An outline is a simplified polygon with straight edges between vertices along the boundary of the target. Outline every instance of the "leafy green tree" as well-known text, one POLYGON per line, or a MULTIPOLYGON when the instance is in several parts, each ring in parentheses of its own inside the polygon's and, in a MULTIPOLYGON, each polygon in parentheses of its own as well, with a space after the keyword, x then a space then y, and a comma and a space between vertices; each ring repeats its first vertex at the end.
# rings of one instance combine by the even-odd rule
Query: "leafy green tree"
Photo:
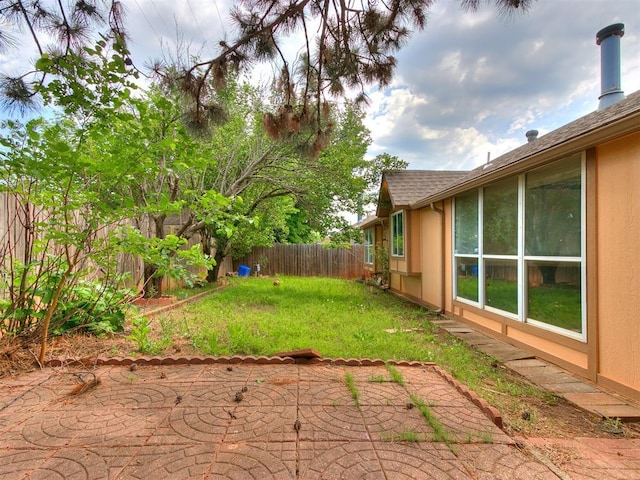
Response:
POLYGON ((109 133, 110 120, 121 114, 120 107, 129 96, 133 86, 125 59, 126 50, 118 38, 109 43, 105 38, 93 48, 86 48, 83 55, 69 56, 64 59, 43 55, 35 65, 40 72, 62 74, 55 79, 38 87, 44 101, 62 110, 54 120, 35 119, 24 125, 14 122, 4 122, 6 132, 0 139, 2 145, 0 167, 1 189, 16 198, 22 209, 15 220, 21 222, 28 240, 21 262, 5 261, 2 278, 9 299, 4 301, 3 318, 14 333, 41 334, 40 362, 44 362, 48 335, 57 319, 67 320, 68 313, 62 313, 69 304, 64 302, 90 269, 98 270, 109 280, 113 280, 115 261, 106 230, 124 219, 124 209, 111 195, 118 182, 117 177, 103 174, 119 168, 117 159, 106 156, 96 157, 95 142, 109 133))
POLYGON ((224 215, 209 219, 203 213, 207 209, 192 209, 181 233, 187 236, 197 233, 204 237, 203 248, 215 247, 215 265, 210 271, 208 281, 216 281, 219 265, 229 255, 239 256, 252 246, 272 244, 276 237, 286 226, 286 220, 297 209, 304 214, 312 231, 326 232, 335 224, 334 214, 345 208, 355 208, 364 184, 363 179, 353 174, 365 165, 363 158, 370 140, 362 122, 363 114, 357 108, 349 106, 326 121, 335 123, 334 134, 326 139, 322 149, 315 158, 306 154, 307 144, 299 142, 299 137, 273 139, 263 128, 264 95, 261 91, 246 84, 230 83, 222 98, 227 114, 227 121, 213 130, 210 142, 211 166, 202 178, 203 187, 232 200, 224 215), (231 229, 225 228, 229 221, 233 224, 231 229), (220 220, 228 222, 221 226, 220 220))
POLYGON ((209 164, 206 157, 207 147, 201 140, 190 135, 184 125, 181 111, 175 100, 168 94, 152 87, 140 98, 130 99, 127 106, 131 116, 113 124, 109 142, 111 152, 118 152, 123 163, 127 163, 126 178, 120 190, 122 197, 131 203, 131 218, 134 222, 135 228, 122 237, 121 247, 142 258, 144 262, 143 275, 144 296, 162 296, 163 277, 168 275, 190 282, 193 276, 183 268, 185 260, 194 265, 209 266, 206 257, 198 258, 199 244, 184 250, 188 241, 182 230, 167 236, 166 222, 169 217, 182 217, 195 197, 194 190, 201 183, 200 179, 209 164))

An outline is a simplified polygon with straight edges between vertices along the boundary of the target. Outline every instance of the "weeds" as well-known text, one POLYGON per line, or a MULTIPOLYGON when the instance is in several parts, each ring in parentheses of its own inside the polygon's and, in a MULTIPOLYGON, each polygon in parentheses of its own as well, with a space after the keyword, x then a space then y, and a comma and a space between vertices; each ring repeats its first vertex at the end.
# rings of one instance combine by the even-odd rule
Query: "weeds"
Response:
POLYGON ((433 440, 437 442, 443 442, 448 445, 452 443, 453 439, 450 433, 439 421, 433 414, 429 408, 424 402, 423 400, 415 395, 411 395, 411 399, 414 404, 419 410, 424 418, 434 431, 433 440))
POLYGON ((347 371, 345 374, 345 381, 353 399, 356 407, 360 408, 359 399, 359 392, 355 383, 353 375, 347 371))
POLYGON ((169 344, 164 341, 155 341, 151 339, 150 335, 152 332, 149 319, 145 317, 135 317, 132 321, 132 325, 131 334, 125 337, 127 339, 134 342, 137 347, 137 351, 143 354, 153 353, 157 353, 163 350, 169 344))
POLYGON ((125 337, 129 340, 135 343, 139 352, 143 353, 147 353, 151 348, 152 343, 150 339, 150 334, 152 330, 149 321, 146 317, 136 317, 132 319, 132 325, 131 334, 125 337))
POLYGON ((390 364, 385 365, 390 373, 392 381, 400 385, 404 385, 404 380, 401 373, 392 365, 390 364))

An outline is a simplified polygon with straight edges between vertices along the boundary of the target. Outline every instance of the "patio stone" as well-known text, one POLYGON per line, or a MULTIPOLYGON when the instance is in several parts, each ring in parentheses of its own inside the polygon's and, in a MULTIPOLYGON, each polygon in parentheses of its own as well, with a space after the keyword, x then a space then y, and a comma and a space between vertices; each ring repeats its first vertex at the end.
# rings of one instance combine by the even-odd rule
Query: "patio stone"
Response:
MULTIPOLYGON (((0 479, 138 479, 159 478, 182 479, 387 479, 473 479, 477 478, 552 479, 550 469, 513 447, 515 442, 494 424, 500 415, 472 392, 435 366, 399 361, 395 367, 403 376, 403 384, 393 382, 386 366, 350 366, 348 360, 310 365, 280 363, 265 365, 232 357, 220 362, 194 365, 141 362, 132 370, 129 362, 90 369, 101 381, 96 387, 74 396, 68 394, 78 383, 78 370, 65 366, 48 372, 48 377, 37 371, 38 382, 27 379, 0 385, 0 479), (434 427, 412 401, 412 395, 419 397, 447 435, 448 443, 434 442, 434 427), (351 375, 358 393, 357 403, 346 383, 345 374, 351 375)), ((635 472, 633 462, 626 473, 635 472)))

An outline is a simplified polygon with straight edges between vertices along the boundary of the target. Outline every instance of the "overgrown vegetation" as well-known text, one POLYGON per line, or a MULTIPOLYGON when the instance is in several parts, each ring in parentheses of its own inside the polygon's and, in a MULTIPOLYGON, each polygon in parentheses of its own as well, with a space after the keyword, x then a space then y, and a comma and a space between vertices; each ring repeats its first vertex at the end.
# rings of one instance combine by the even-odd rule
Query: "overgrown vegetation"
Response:
POLYGON ((429 408, 422 399, 415 395, 411 395, 411 399, 420 412, 423 417, 434 431, 433 441, 439 442, 443 442, 449 445, 453 442, 452 434, 447 430, 433 414, 429 408))
MULTIPOLYGON (((411 304, 391 294, 372 294, 367 286, 360 283, 326 278, 281 277, 279 286, 274 286, 271 278, 233 278, 229 286, 179 310, 168 312, 154 321, 153 340, 160 341, 160 325, 173 325, 173 335, 170 349, 177 345, 205 354, 216 355, 249 354, 254 355, 272 355, 276 352, 314 347, 326 357, 339 358, 377 358, 385 360, 410 360, 434 362, 442 366, 463 383, 490 401, 500 400, 505 396, 539 398, 541 402, 548 402, 550 397, 531 385, 513 380, 504 374, 493 359, 468 347, 465 343, 449 335, 444 335, 429 321, 437 315, 428 309, 411 304)), ((402 384, 403 379, 398 369, 388 365, 389 378, 379 376, 369 380, 373 382, 391 381, 402 384)))

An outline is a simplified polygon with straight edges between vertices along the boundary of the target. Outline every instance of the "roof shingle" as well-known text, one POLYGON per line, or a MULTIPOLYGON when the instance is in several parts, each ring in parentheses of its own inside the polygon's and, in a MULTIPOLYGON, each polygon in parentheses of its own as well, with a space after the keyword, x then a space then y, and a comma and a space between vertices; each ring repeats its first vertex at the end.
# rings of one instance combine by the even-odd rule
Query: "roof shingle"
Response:
POLYGON ((470 172, 464 171, 443 171, 421 170, 400 170, 384 172, 383 181, 386 181, 390 198, 394 208, 403 207, 407 207, 412 203, 441 191, 450 185, 465 177, 470 172))

